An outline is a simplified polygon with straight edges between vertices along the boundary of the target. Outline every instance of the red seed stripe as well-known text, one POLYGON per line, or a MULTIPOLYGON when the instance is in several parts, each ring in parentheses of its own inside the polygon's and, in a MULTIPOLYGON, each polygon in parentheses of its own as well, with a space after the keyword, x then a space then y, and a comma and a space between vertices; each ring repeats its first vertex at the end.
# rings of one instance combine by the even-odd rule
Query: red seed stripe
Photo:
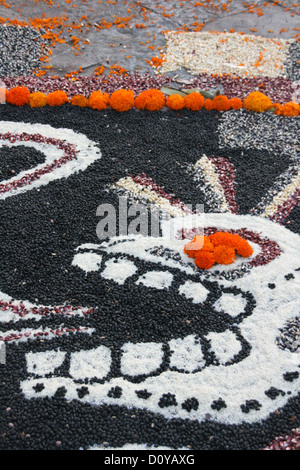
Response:
POLYGON ((12 143, 16 142, 31 141, 39 143, 43 143, 54 146, 61 150, 63 150, 64 154, 61 158, 31 173, 29 173, 24 176, 9 183, 0 184, 0 194, 11 191, 24 186, 28 185, 37 180, 43 175, 49 173, 55 169, 76 158, 76 151, 75 146, 58 139, 51 138, 47 138, 39 134, 33 134, 33 135, 25 133, 19 134, 13 134, 9 133, 4 134, 0 134, 0 139, 4 141, 8 141, 12 143))
POLYGON ((225 198, 231 213, 238 214, 238 206, 236 202, 235 181, 235 168, 233 164, 223 157, 215 157, 210 159, 214 165, 219 178, 219 181, 224 191, 225 198))
POLYGON ((175 206, 179 208, 187 214, 193 214, 193 211, 192 211, 181 202, 178 198, 174 198, 174 196, 168 193, 166 193, 164 189, 157 184, 153 182, 152 178, 148 177, 147 177, 145 173, 140 174, 142 175, 132 176, 131 175, 132 180, 136 183, 140 185, 146 187, 150 187, 151 191, 156 192, 159 196, 168 200, 171 205, 175 207, 175 206))
POLYGON ((297 189, 291 197, 287 200, 280 206, 278 208, 276 212, 273 216, 270 217, 270 220, 280 223, 284 222, 285 219, 288 218, 292 210, 300 204, 300 189, 297 189))

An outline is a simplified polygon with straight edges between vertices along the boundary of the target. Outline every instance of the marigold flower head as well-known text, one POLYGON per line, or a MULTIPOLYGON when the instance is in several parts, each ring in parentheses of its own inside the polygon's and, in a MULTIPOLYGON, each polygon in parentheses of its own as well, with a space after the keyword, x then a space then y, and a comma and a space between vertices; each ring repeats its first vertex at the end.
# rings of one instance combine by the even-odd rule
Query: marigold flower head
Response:
POLYGON ((226 265, 231 264, 235 261, 236 255, 234 248, 233 248, 229 246, 220 245, 214 248, 214 256, 217 263, 220 264, 226 265))
POLYGON ((115 110, 121 112, 127 111, 131 109, 134 105, 134 92, 130 90, 121 89, 112 93, 111 97, 110 98, 110 106, 115 110))
POLYGON ((47 95, 41 92, 33 92, 32 94, 31 92, 29 99, 29 103, 30 107, 34 108, 35 107, 42 107, 46 106, 47 102, 47 95))
POLYGON ((94 109, 100 110, 104 110, 105 109, 109 106, 110 100, 109 96, 107 93, 103 93, 99 90, 97 91, 92 92, 88 100, 88 106, 94 109))
POLYGON ((284 116, 298 116, 300 113, 300 105, 294 102, 289 102, 285 104, 284 105, 281 112, 281 114, 284 116))
POLYGON ((239 238, 240 239, 236 239, 235 242, 234 247, 236 251, 236 253, 243 257, 247 258, 251 256, 253 254, 253 250, 251 246, 245 239, 239 238))
POLYGON ((185 104, 184 98, 180 95, 179 94, 169 95, 166 101, 166 106, 171 109, 176 110, 180 110, 184 108, 185 104))
POLYGON ((283 105, 279 103, 274 103, 273 106, 275 109, 274 114, 279 115, 281 115, 283 110, 283 105))
POLYGON ((184 252, 191 258, 195 258, 195 264, 201 269, 209 269, 216 263, 225 265, 232 264, 236 258, 236 254, 247 258, 253 254, 253 250, 248 242, 237 234, 226 232, 217 232, 208 236, 197 236, 190 242, 184 246, 184 252))
POLYGON ((241 99, 239 98, 233 98, 228 101, 230 101, 230 105, 233 110, 237 110, 243 108, 243 103, 241 99))
POLYGON ((6 102, 17 106, 22 106, 28 104, 29 102, 30 93, 27 87, 16 86, 8 91, 7 90, 6 97, 6 102))
POLYGON ((226 246, 231 246, 234 244, 235 236, 234 234, 227 232, 217 232, 215 233, 208 236, 210 237, 208 237, 211 243, 215 246, 223 245, 226 246))
POLYGON ((195 259, 195 263, 198 268, 203 269, 209 269, 214 265, 216 261, 215 258, 214 253, 209 251, 203 250, 199 250, 196 255, 195 259))
POLYGON ((211 253, 214 249, 213 245, 208 238, 209 237, 201 236, 196 236, 196 237, 184 247, 184 251, 189 257, 194 258, 196 257, 197 252, 201 250, 204 251, 211 251, 211 253))
POLYGON ((205 100, 205 102, 204 106, 207 111, 211 111, 211 110, 215 109, 215 105, 213 101, 214 100, 212 100, 208 98, 208 99, 205 100))
POLYGON ((57 90, 47 95, 47 104, 50 106, 60 106, 68 102, 68 97, 65 91, 59 90, 57 90))
POLYGON ((213 99, 214 109, 216 109, 218 111, 227 111, 230 109, 231 105, 230 106, 230 101, 226 96, 222 95, 218 95, 213 99))
POLYGON ((71 101, 71 105, 82 107, 87 107, 89 104, 89 100, 83 95, 76 95, 72 97, 71 101))
POLYGON ((205 100, 203 96, 199 93, 197 92, 193 92, 184 97, 184 104, 185 108, 186 108, 193 111, 198 111, 204 106, 205 100))
POLYGON ((153 111, 157 111, 163 108, 165 105, 166 100, 164 95, 160 90, 154 89, 150 89, 148 90, 142 91, 136 98, 134 104, 137 109, 153 111))
POLYGON ((244 239, 237 234, 233 234, 228 232, 217 232, 208 237, 212 244, 216 247, 221 246, 225 246, 232 247, 240 256, 247 257, 251 256, 253 254, 253 250, 251 246, 248 241, 244 239))
POLYGON ((263 112, 268 110, 272 107, 272 103, 270 99, 265 95, 258 91, 254 91, 256 92, 251 92, 244 101, 244 108, 247 110, 257 112, 263 112))

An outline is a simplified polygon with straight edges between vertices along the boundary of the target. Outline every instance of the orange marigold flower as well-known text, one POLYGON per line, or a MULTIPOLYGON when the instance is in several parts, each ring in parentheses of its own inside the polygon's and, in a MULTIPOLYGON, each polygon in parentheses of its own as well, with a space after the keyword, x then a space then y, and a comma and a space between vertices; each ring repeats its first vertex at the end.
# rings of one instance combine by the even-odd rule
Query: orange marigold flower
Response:
POLYGON ((60 106, 68 102, 68 97, 65 91, 59 90, 57 91, 55 91, 47 95, 47 104, 50 106, 60 106))
POLYGON ((168 96, 168 97, 166 101, 166 106, 171 109, 176 110, 180 110, 184 108, 185 104, 184 98, 180 95, 175 94, 168 96))
POLYGON ((194 258, 196 257, 197 253, 198 252, 202 250, 203 251, 211 251, 211 253, 214 249, 213 245, 208 238, 209 237, 201 236, 196 236, 196 237, 184 247, 184 251, 189 257, 194 258))
POLYGON ((166 100, 164 95, 160 90, 154 89, 150 89, 148 90, 142 91, 135 100, 134 104, 137 109, 153 111, 156 111, 162 109, 165 105, 166 100))
POLYGON ((216 232, 208 237, 211 243, 215 246, 223 245, 226 246, 231 246, 234 244, 235 240, 235 235, 228 232, 216 232))
POLYGON ((191 258, 195 258, 195 264, 201 269, 209 269, 216 263, 226 265, 234 262, 237 254, 244 257, 248 257, 253 254, 253 250, 248 242, 237 234, 233 234, 228 232, 217 232, 208 236, 197 236, 184 247, 184 252, 191 258))
POLYGON ((230 99, 230 105, 232 109, 237 110, 242 108, 243 107, 243 103, 241 99, 237 98, 234 98, 230 99))
POLYGON ((216 109, 218 111, 227 111, 230 109, 231 105, 230 106, 230 101, 226 96, 222 95, 218 95, 213 99, 214 109, 216 109))
POLYGON ((275 109, 274 114, 279 115, 281 115, 283 110, 283 105, 279 103, 274 103, 273 106, 275 109))
POLYGON ((110 100, 109 96, 107 93, 103 93, 100 91, 96 91, 92 92, 88 100, 88 106, 94 109, 100 110, 104 110, 105 109, 109 106, 110 100))
POLYGON ((7 90, 6 97, 6 102, 17 106, 22 106, 28 104, 29 102, 30 93, 27 87, 16 86, 8 91, 7 90))
POLYGON ((195 263, 198 268, 203 269, 210 269, 215 263, 216 262, 215 257, 213 252, 208 251, 204 250, 199 250, 201 251, 198 251, 195 259, 195 263))
POLYGON ((76 95, 72 97, 71 101, 71 105, 82 107, 87 107, 89 104, 89 99, 82 95, 76 95))
POLYGON ((211 110, 215 109, 215 105, 213 101, 214 100, 208 99, 206 99, 205 102, 204 106, 207 111, 211 111, 211 110))
POLYGON ((218 264, 221 264, 226 265, 231 264, 235 261, 236 255, 234 248, 230 247, 231 246, 218 245, 220 246, 215 247, 214 254, 215 259, 218 264))
POLYGON ((199 93, 195 92, 193 92, 189 94, 184 98, 184 104, 185 108, 186 108, 193 111, 197 111, 201 109, 204 105, 205 101, 204 97, 199 93))
POLYGON ((110 106, 115 110, 121 112, 130 110, 134 105, 134 95, 133 91, 129 90, 121 89, 112 93, 111 97, 110 98, 110 106))
POLYGON ((31 93, 29 99, 29 103, 30 107, 41 107, 46 106, 47 102, 47 95, 41 92, 33 92, 35 93, 31 93))
POLYGON ((284 116, 298 116, 300 113, 300 105, 294 102, 289 102, 285 104, 284 105, 281 114, 284 116))
POLYGON ((237 254, 238 254, 244 257, 248 257, 253 254, 253 250, 249 243, 244 239, 237 234, 227 233, 229 232, 217 232, 208 237, 211 242, 215 247, 222 246, 227 246, 231 247, 236 250, 237 254))
POLYGON ((251 92, 244 101, 244 108, 247 110, 257 112, 263 112, 268 110, 272 107, 272 103, 270 99, 265 95, 258 91, 254 91, 256 92, 251 92))
POLYGON ((246 240, 239 237, 241 239, 235 241, 234 247, 236 251, 236 253, 240 255, 241 256, 248 258, 249 257, 253 254, 253 250, 249 243, 246 240))

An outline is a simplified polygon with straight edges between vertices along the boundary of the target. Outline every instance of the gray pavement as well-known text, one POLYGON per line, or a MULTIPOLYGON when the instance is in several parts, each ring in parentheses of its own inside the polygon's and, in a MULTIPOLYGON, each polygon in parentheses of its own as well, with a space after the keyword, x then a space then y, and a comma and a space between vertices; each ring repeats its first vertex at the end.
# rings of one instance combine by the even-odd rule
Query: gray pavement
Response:
MULTIPOLYGON (((109 73, 109 67, 119 65, 131 73, 136 72, 154 74, 154 69, 147 62, 164 51, 165 41, 163 31, 180 29, 192 31, 201 25, 202 31, 229 31, 233 28, 238 32, 269 37, 291 38, 299 33, 300 21, 300 10, 292 0, 281 2, 271 2, 251 1, 251 11, 245 6, 245 2, 234 0, 223 2, 215 0, 201 2, 186 0, 146 0, 141 2, 96 0, 41 0, 37 3, 27 0, 22 1, 9 0, 10 9, 0 5, 0 17, 15 19, 28 22, 30 18, 53 17, 64 19, 61 25, 51 31, 56 34, 60 33, 66 43, 53 45, 50 61, 43 65, 53 67, 47 70, 47 76, 56 75, 63 76, 81 67, 84 75, 91 75, 97 67, 105 66, 105 73, 109 73), (80 39, 76 45, 72 36, 80 39)), ((190 76, 184 71, 180 71, 182 77, 190 76)))

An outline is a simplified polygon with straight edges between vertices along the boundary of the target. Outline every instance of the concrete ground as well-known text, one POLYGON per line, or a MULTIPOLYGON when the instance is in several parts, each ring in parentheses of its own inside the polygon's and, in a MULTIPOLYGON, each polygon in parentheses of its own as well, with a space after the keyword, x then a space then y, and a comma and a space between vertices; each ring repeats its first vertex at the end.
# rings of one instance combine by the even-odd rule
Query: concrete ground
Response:
MULTIPOLYGON (((64 75, 82 68, 81 74, 92 75, 97 67, 100 74, 104 70, 105 75, 118 66, 130 72, 154 73, 153 67, 147 62, 164 52, 165 42, 163 31, 185 30, 190 31, 229 31, 233 29, 240 32, 268 37, 291 38, 300 32, 300 7, 292 0, 263 2, 259 1, 245 2, 234 0, 205 0, 201 2, 188 0, 152 0, 138 1, 120 0, 24 0, 21 4, 20 0, 0 0, 0 17, 14 19, 28 23, 35 18, 42 18, 46 28, 66 43, 55 43, 52 38, 51 55, 42 66, 48 76, 64 75), (46 20, 54 17, 57 24, 53 26, 46 20)), ((180 71, 182 77, 190 76, 184 71, 180 71)))

